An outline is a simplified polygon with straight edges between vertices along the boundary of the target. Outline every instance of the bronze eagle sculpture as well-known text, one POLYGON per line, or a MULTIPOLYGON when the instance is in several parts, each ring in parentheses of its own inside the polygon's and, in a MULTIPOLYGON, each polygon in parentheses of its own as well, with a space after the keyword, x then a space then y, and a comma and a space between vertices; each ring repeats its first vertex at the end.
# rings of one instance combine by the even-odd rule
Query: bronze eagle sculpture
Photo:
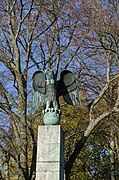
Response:
POLYGON ((63 70, 60 75, 60 78, 57 82, 54 72, 50 69, 49 69, 45 72, 40 70, 35 72, 32 79, 33 81, 33 104, 35 107, 44 106, 43 115, 44 113, 44 124, 59 124, 60 114, 59 97, 62 96, 67 104, 79 106, 80 104, 79 90, 76 83, 76 78, 74 74, 71 71, 67 70, 63 70), (48 118, 55 119, 53 120, 57 122, 50 122, 50 119, 48 118))

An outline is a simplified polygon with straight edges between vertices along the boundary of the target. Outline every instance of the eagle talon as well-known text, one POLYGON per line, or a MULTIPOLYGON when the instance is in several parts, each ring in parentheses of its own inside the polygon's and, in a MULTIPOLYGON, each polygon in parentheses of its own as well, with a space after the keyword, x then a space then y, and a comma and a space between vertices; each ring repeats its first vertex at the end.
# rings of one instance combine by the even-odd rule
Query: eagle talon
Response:
POLYGON ((58 111, 59 115, 61 112, 59 109, 58 111))
POLYGON ((55 111, 54 110, 54 108, 51 108, 51 112, 55 111))
POLYGON ((49 107, 48 112, 51 112, 51 108, 50 109, 49 107))
POLYGON ((48 109, 45 109, 44 111, 45 113, 48 112, 48 109))
POLYGON ((60 110, 58 109, 55 110, 56 114, 60 114, 60 110))

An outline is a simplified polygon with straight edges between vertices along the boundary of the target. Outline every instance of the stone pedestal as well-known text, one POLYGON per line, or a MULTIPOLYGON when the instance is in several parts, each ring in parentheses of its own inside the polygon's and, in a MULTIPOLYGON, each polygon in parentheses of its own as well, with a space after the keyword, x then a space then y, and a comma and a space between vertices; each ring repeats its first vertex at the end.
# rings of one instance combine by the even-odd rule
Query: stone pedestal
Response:
POLYGON ((38 133, 37 150, 37 154, 36 171, 36 180, 64 180, 64 137, 63 132, 60 126, 61 125, 45 125, 43 126, 39 126, 38 129, 38 133))

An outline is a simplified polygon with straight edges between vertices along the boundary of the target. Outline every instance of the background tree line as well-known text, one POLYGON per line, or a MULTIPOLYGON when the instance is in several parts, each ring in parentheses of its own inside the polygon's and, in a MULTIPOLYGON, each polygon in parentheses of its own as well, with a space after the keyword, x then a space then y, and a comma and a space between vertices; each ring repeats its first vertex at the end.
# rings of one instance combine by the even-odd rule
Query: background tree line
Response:
POLYGON ((119 50, 119 18, 118 9, 119 5, 117 0, 88 0, 84 2, 83 0, 64 0, 60 1, 56 0, 50 0, 46 1, 40 0, 1 0, 0 7, 0 64, 0 111, 1 115, 0 124, 0 179, 6 179, 33 180, 35 176, 37 141, 37 128, 39 124, 42 124, 41 109, 35 111, 32 107, 31 98, 32 75, 37 69, 46 70, 49 64, 58 77, 61 70, 65 69, 69 69, 76 75, 81 97, 81 107, 73 107, 66 105, 60 98, 62 113, 62 126, 65 132, 65 172, 66 180, 91 179, 109 179, 114 180, 119 177, 118 163, 119 159, 119 121, 119 50))

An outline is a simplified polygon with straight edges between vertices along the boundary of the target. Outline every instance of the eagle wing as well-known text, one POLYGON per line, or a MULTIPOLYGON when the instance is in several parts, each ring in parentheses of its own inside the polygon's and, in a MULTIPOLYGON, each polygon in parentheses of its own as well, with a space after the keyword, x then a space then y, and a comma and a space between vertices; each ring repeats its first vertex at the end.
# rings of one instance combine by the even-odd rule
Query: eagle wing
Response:
POLYGON ((63 95, 63 97, 66 103, 72 105, 80 105, 80 101, 79 90, 76 83, 76 79, 75 76, 71 71, 67 70, 63 70, 60 75, 60 79, 58 83, 57 82, 57 87, 59 96, 62 95, 63 95))
POLYGON ((46 82, 45 73, 42 71, 36 71, 33 75, 32 80, 33 84, 31 85, 33 86, 32 95, 33 107, 34 107, 36 108, 45 104, 46 92, 46 82))

